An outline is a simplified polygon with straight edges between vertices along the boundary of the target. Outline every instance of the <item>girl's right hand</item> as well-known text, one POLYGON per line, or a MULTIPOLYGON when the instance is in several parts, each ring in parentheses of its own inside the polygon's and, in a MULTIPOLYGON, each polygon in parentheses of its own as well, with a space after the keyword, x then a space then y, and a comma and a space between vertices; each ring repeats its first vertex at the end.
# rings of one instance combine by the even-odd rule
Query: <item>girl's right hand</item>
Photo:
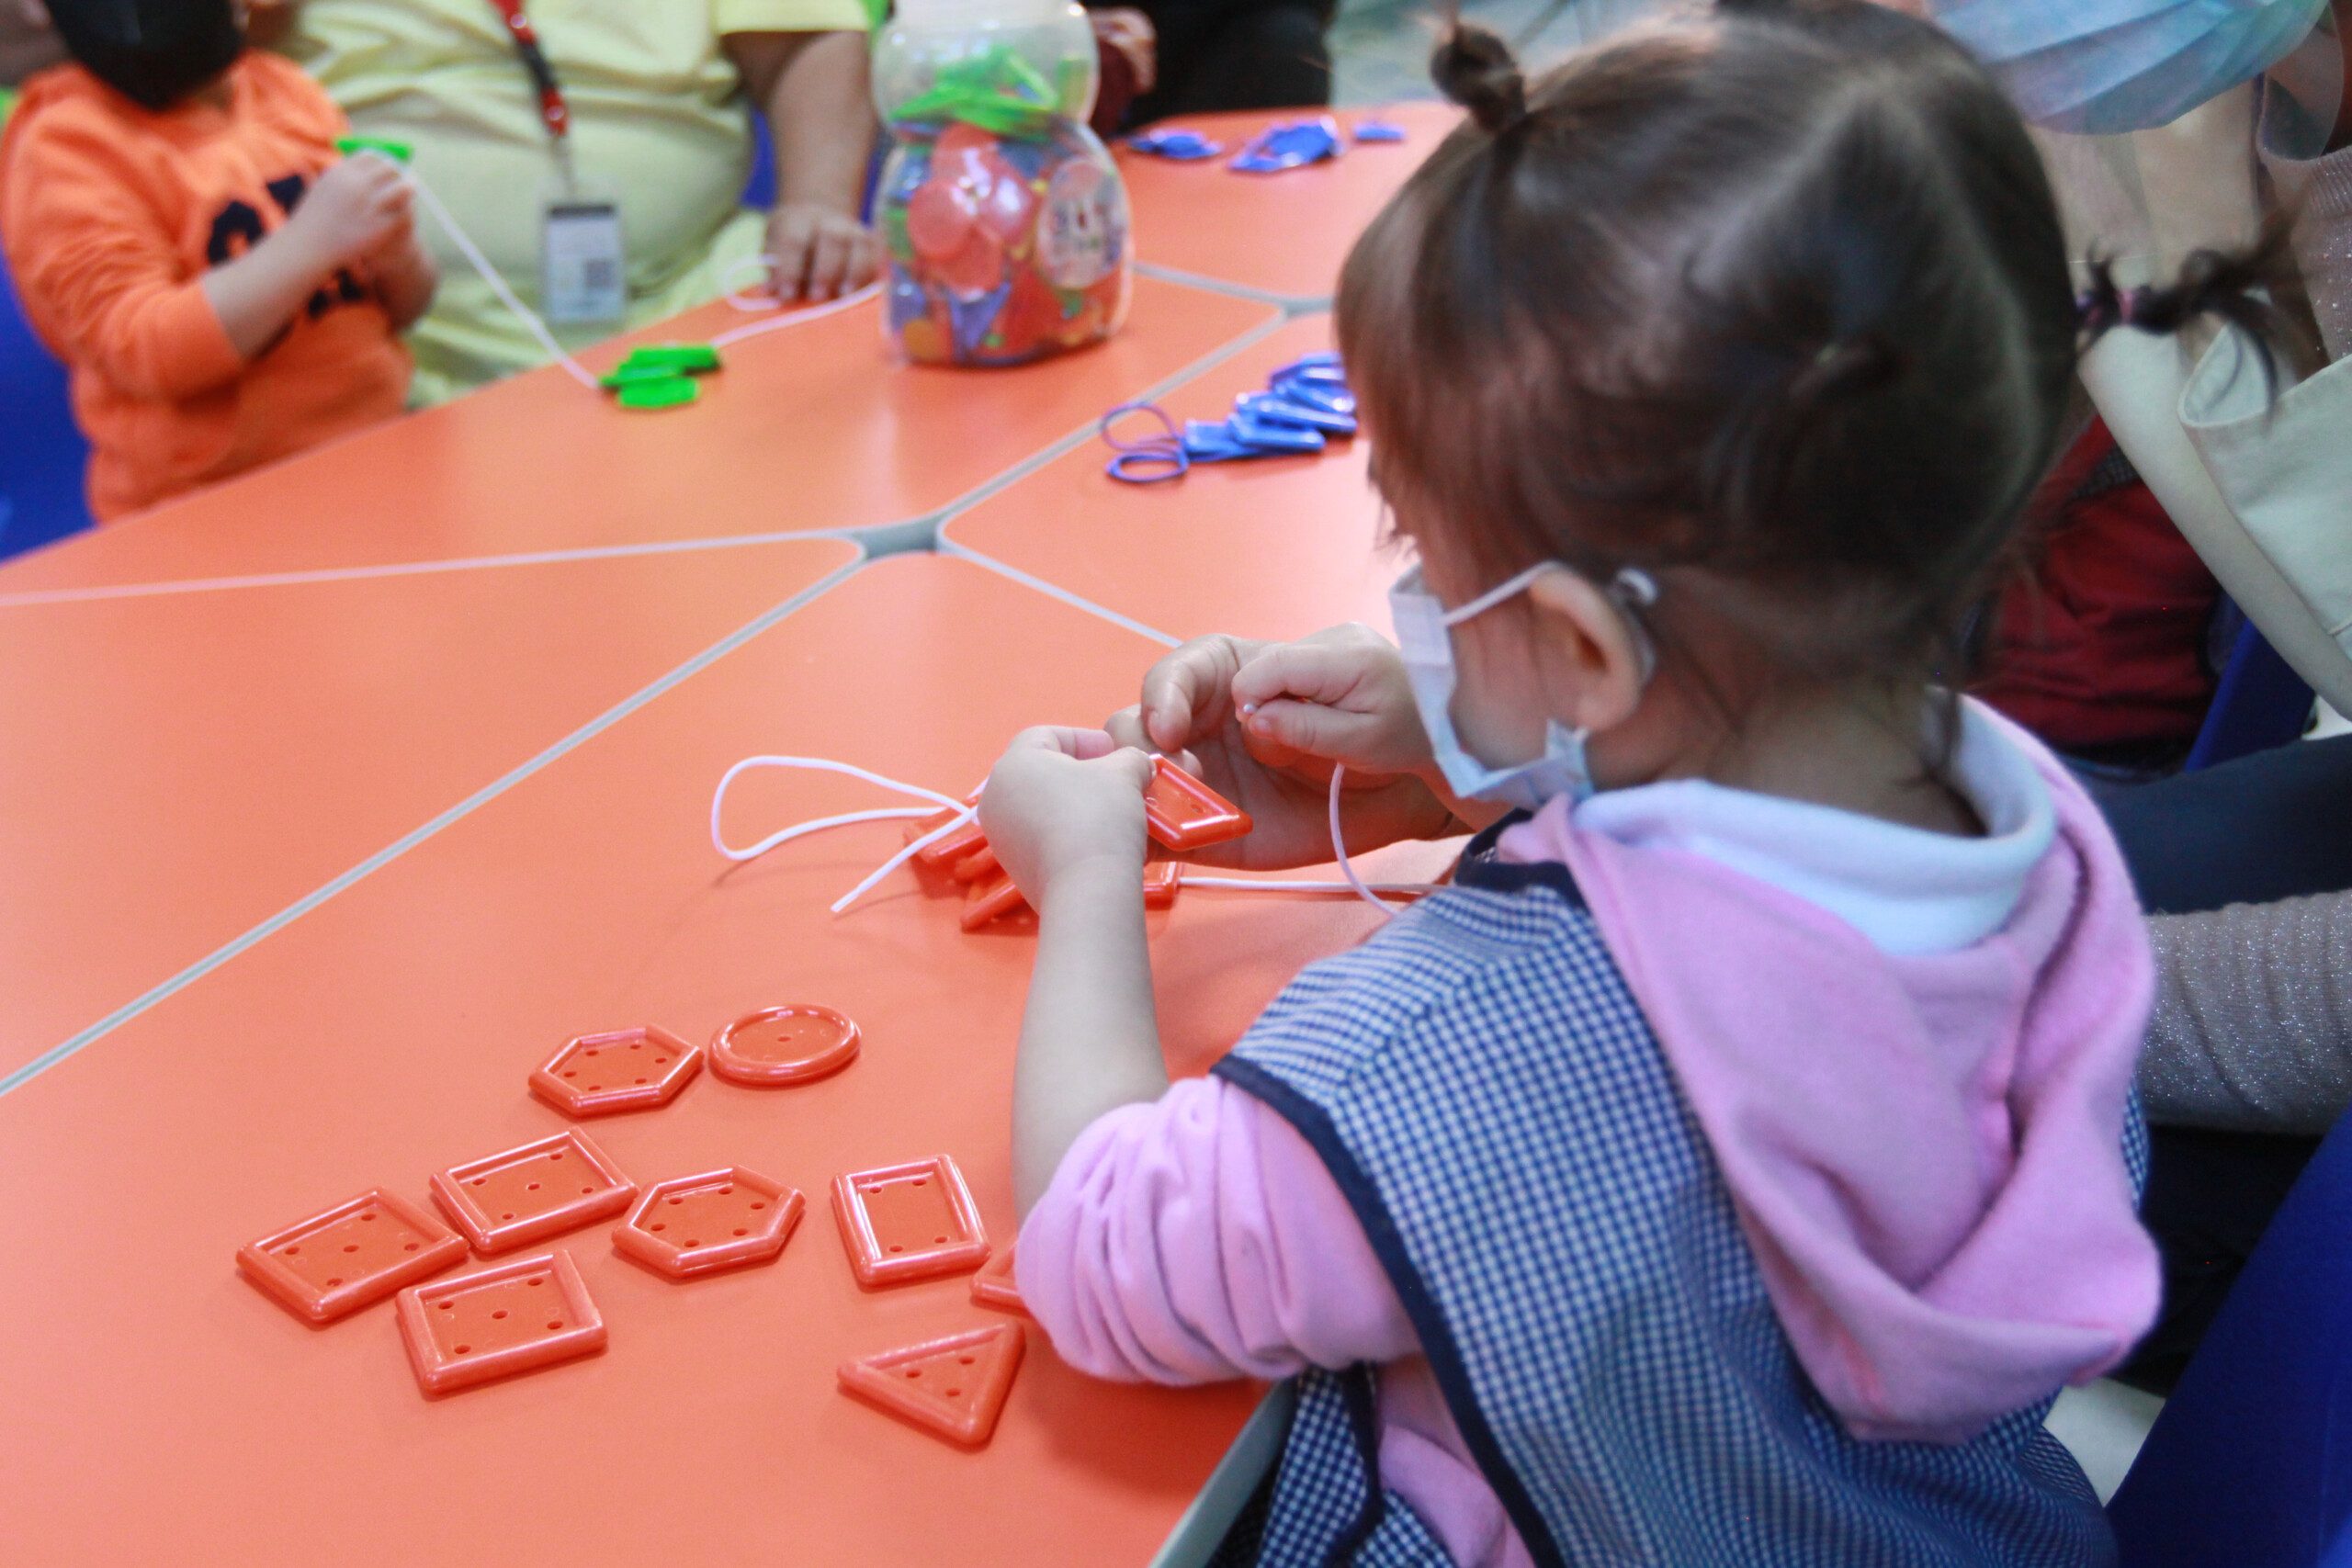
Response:
POLYGON ((1351 853, 1404 839, 1441 836, 1454 826, 1453 813, 1427 779, 1433 762, 1398 652, 1385 638, 1358 624, 1280 644, 1215 636, 1186 644, 1154 665, 1144 680, 1141 703, 1113 716, 1105 727, 1117 742, 1168 755, 1252 815, 1250 834, 1193 857, 1204 863, 1266 869, 1317 864, 1332 858, 1327 803, 1333 766, 1343 766, 1342 826, 1351 853))
POLYGON ((307 246, 322 270, 350 265, 390 244, 412 229, 413 192, 400 165, 377 152, 362 151, 328 166, 304 197, 283 230, 307 246))

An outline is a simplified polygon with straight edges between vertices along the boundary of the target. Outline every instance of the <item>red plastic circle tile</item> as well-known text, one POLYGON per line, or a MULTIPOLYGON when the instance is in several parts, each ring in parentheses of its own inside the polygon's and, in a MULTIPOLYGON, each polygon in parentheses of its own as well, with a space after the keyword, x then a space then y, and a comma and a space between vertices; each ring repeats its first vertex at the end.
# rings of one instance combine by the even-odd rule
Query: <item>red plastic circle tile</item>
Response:
POLYGON ((986 1443, 992 1434, 1025 1350, 1025 1333, 1018 1324, 1001 1323, 846 1363, 836 1372, 841 1388, 913 1425, 963 1445, 976 1448, 986 1443))
POLYGON ((435 1201, 477 1249, 486 1255, 514 1249, 620 1213, 636 1191, 636 1186, 604 1153, 576 1130, 567 1129, 556 1134, 435 1174, 429 1180, 435 1201))
POLYGON ((470 1275, 404 1290, 398 1301, 399 1324, 413 1369, 426 1395, 437 1395, 601 1351, 607 1343, 607 1330, 568 1252, 560 1251, 493 1266, 470 1275))
POLYGON ((569 1115, 582 1118, 657 1108, 669 1102, 698 1072, 703 1063, 698 1050, 659 1027, 646 1026, 580 1036, 566 1044, 530 1076, 529 1087, 538 1098, 569 1115))
POLYGON ((1025 1303, 1019 1294, 1013 1270, 1015 1249, 1010 1247, 996 1254, 972 1276, 969 1288, 971 1298, 976 1304, 1029 1315, 1025 1303))
POLYGON ((923 1160, 836 1177, 832 1189, 833 1206, 850 1262, 861 1286, 870 1289, 967 1270, 985 1261, 989 1250, 981 1219, 959 1170, 946 1155, 923 1160))
POLYGON ((373 1188, 356 1197, 238 1249, 237 1263, 245 1276, 291 1312, 315 1325, 327 1324, 459 1263, 466 1256, 466 1242, 417 1206, 381 1188, 373 1188))
POLYGON ((662 1181, 646 1189, 624 1224, 613 1233, 616 1248, 633 1260, 675 1280, 695 1279, 733 1269, 773 1262, 781 1256, 806 1207, 801 1193, 756 1172, 737 1167, 662 1181))
POLYGON ((1250 818, 1194 776, 1162 757, 1154 759, 1154 776, 1145 796, 1147 826, 1153 839, 1174 852, 1185 853, 1246 835, 1252 828, 1250 818))
POLYGON ((833 1009, 812 1004, 796 1004, 757 1010, 727 1026, 713 1038, 709 1050, 712 1071, 729 1081, 755 1087, 780 1087, 806 1082, 839 1071, 854 1059, 861 1045, 861 1032, 855 1022, 833 1009))

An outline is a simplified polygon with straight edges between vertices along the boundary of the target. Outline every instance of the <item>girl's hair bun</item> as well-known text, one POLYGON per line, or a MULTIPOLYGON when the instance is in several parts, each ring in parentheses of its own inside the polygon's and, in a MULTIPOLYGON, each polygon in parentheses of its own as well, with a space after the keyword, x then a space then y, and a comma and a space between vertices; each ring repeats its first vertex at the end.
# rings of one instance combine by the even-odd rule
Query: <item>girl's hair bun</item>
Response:
POLYGON ((1488 28, 1456 20, 1450 26, 1432 54, 1430 72, 1435 84, 1449 99, 1465 108, 1481 130, 1493 137, 1508 131, 1527 117, 1526 81, 1505 39, 1488 28))

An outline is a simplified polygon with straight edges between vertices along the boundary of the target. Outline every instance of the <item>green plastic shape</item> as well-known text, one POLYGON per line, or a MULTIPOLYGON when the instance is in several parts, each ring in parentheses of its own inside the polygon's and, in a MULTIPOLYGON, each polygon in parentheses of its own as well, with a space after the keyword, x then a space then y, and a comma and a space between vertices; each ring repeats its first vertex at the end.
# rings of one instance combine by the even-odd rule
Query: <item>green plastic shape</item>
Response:
POLYGON ((347 136, 337 140, 334 144, 338 152, 345 156, 363 152, 373 152, 398 163, 406 164, 413 160, 413 149, 411 144, 390 139, 363 136, 347 136))
POLYGON ((694 403, 699 396, 698 385, 688 376, 671 376, 662 378, 628 382, 618 388, 617 400, 623 409, 642 411, 664 409, 694 403))

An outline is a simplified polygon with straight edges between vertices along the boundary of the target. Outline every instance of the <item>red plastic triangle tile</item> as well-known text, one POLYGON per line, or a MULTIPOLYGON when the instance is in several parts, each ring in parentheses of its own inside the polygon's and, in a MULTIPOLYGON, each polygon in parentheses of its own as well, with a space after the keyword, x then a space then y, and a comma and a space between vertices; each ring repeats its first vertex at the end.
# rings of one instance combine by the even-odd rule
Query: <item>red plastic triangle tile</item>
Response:
POLYGON ((1154 759, 1154 775, 1145 795, 1147 826, 1153 839, 1170 851, 1184 854, 1245 835, 1251 830, 1251 818, 1197 778, 1162 757, 1154 759))
POLYGON ((997 1254, 971 1278, 970 1296, 977 1304, 1028 1315, 1028 1310, 1018 1292, 1013 1271, 1015 1250, 1009 1247, 997 1254))
POLYGON ((986 1443, 993 1432, 1025 1349, 1025 1334, 1018 1324, 1000 1323, 844 1364, 837 1371, 840 1387, 894 1416, 959 1444, 976 1448, 986 1443))

